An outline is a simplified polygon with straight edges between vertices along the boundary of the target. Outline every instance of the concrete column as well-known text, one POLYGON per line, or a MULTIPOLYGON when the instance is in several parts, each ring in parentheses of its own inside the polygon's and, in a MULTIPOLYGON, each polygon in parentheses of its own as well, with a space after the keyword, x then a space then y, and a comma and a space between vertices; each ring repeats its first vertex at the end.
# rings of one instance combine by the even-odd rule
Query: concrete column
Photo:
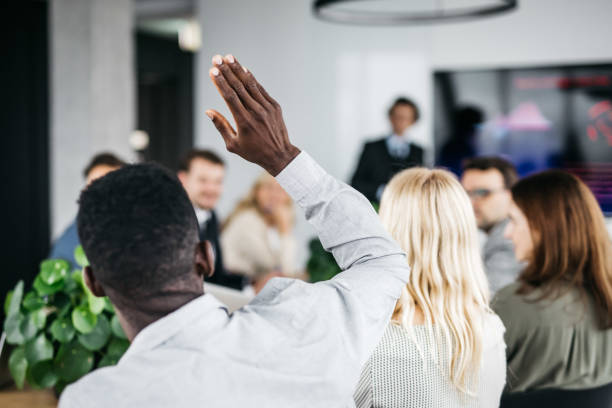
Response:
POLYGON ((135 125, 135 92, 133 38, 133 13, 131 0, 53 0, 50 4, 51 134, 50 152, 51 156, 51 218, 53 237, 57 237, 76 215, 78 194, 84 183, 82 172, 83 168, 94 154, 104 150, 112 151, 128 161, 133 155, 128 143, 128 138, 135 125))

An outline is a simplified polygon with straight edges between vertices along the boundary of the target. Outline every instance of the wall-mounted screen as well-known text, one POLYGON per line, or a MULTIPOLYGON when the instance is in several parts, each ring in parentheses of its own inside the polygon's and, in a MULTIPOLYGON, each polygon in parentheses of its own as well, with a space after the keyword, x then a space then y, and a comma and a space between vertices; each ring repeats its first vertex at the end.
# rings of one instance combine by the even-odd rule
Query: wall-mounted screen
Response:
POLYGON ((481 155, 503 155, 515 164, 521 176, 549 168, 562 168, 578 176, 592 189, 606 215, 612 215, 612 64, 601 65, 544 67, 512 69, 441 71, 435 72, 435 116, 434 127, 436 151, 436 163, 459 173, 462 160, 467 157, 481 155))

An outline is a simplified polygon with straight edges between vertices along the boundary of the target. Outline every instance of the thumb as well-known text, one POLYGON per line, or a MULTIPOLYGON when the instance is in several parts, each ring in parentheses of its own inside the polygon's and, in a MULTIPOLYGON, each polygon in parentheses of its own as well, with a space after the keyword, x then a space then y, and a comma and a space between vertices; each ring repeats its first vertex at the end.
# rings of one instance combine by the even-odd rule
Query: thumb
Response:
POLYGON ((205 112, 207 116, 211 119, 214 125, 221 135, 224 140, 226 147, 231 152, 236 143, 236 132, 225 117, 216 110, 209 109, 205 112))

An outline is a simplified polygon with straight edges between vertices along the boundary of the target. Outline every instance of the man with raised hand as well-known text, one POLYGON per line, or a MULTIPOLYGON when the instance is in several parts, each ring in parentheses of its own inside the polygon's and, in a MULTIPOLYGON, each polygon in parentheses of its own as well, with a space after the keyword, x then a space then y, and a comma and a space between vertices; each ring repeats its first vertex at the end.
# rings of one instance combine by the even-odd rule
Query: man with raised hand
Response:
POLYGON ((191 203, 175 176, 152 164, 130 165, 96 182, 82 193, 78 219, 80 236, 91 266, 84 271, 86 283, 97 296, 108 295, 132 344, 116 366, 99 369, 64 390, 60 402, 60 407, 353 407, 352 395, 361 367, 381 337, 403 287, 410 277, 404 254, 381 225, 371 205, 361 194, 327 174, 313 159, 290 143, 279 105, 233 57, 214 56, 210 76, 235 118, 236 130, 217 111, 206 111, 225 141, 228 150, 268 170, 303 209, 325 247, 331 251, 344 271, 329 281, 312 284, 288 278, 273 278, 252 302, 232 314, 212 295, 203 293, 202 277, 212 272, 212 261, 207 244, 198 242, 197 222, 191 203))

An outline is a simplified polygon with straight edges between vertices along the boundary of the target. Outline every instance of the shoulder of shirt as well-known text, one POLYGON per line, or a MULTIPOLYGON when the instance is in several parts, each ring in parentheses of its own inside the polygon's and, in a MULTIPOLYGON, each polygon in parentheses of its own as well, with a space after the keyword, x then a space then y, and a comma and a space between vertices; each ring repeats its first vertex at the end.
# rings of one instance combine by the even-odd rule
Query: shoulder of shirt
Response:
POLYGON ((385 145, 386 141, 387 140, 389 136, 388 135, 381 138, 372 139, 365 142, 364 147, 365 148, 378 146, 376 145, 385 145))
POLYGON ((111 406, 113 401, 118 393, 110 393, 103 391, 109 388, 113 388, 112 384, 114 378, 117 378, 116 372, 117 366, 111 366, 98 369, 81 378, 76 382, 66 387, 60 397, 58 408, 68 408, 104 406, 111 406))

